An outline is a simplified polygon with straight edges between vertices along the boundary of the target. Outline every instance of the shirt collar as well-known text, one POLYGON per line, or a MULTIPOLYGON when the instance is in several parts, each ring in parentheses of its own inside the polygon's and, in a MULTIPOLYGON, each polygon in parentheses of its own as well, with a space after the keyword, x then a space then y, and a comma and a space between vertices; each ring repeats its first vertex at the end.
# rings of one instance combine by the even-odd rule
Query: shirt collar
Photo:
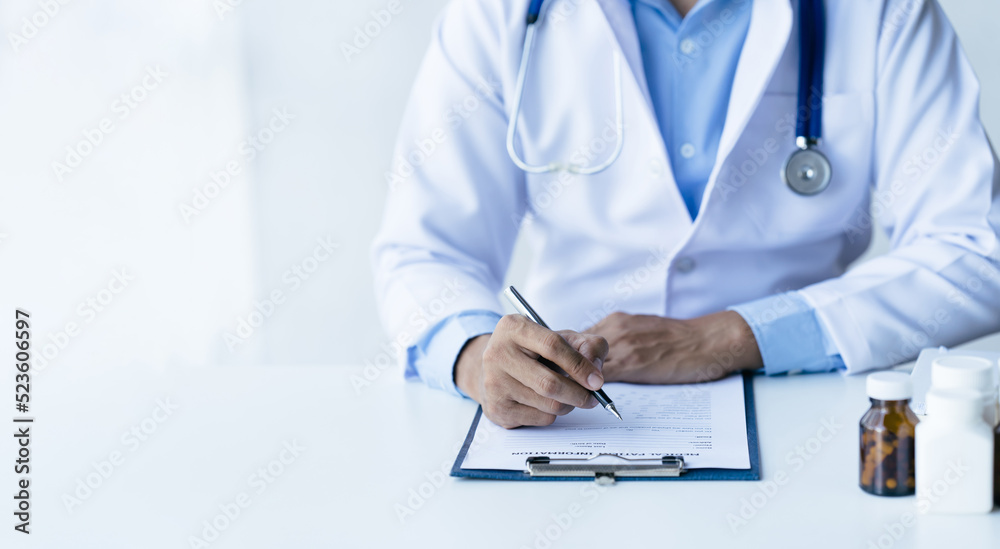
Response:
MULTIPOLYGON (((679 24, 682 20, 681 16, 670 0, 630 0, 634 10, 636 4, 643 4, 664 14, 669 20, 675 24, 679 24)), ((734 0, 698 0, 687 15, 690 16, 702 10, 706 5, 714 3, 720 4, 719 9, 723 8, 727 4, 731 3, 734 0)))

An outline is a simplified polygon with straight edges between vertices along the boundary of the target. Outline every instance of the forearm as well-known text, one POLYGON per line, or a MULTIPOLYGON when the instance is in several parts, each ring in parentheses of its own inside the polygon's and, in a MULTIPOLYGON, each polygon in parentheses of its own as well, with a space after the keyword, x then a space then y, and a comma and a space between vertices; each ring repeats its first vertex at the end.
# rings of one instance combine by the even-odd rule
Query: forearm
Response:
POLYGON ((800 290, 813 306, 839 350, 848 373, 859 373, 870 369, 886 367, 912 359, 923 347, 952 346, 995 331, 1000 327, 1000 266, 996 261, 944 242, 925 239, 918 244, 893 250, 888 254, 858 266, 843 276, 813 285, 800 290))
POLYGON ((757 343, 765 373, 769 375, 805 372, 826 372, 844 367, 837 347, 831 340, 817 317, 815 309, 797 292, 787 292, 766 297, 729 308, 741 316, 752 332, 757 343))
POLYGON ((422 335, 420 339, 406 349, 405 356, 405 375, 408 380, 418 378, 425 384, 433 388, 442 390, 456 396, 473 396, 463 388, 456 385, 456 367, 459 360, 463 355, 467 358, 472 355, 462 352, 469 348, 468 343, 480 335, 493 332, 501 315, 488 311, 465 311, 442 320, 422 335))

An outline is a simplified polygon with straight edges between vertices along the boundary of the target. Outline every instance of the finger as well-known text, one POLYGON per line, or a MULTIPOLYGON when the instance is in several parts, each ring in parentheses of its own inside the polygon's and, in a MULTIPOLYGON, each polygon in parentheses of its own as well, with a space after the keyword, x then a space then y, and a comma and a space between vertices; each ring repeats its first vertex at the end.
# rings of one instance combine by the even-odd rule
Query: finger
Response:
POLYGON ((491 418, 497 415, 495 409, 504 402, 514 400, 534 407, 549 414, 562 415, 577 407, 591 408, 597 405, 596 400, 591 397, 589 392, 570 379, 553 371, 535 359, 528 356, 516 344, 506 348, 488 348, 484 355, 485 375, 483 380, 484 410, 488 411, 491 418), (547 391, 548 395, 540 394, 547 391))
POLYGON ((575 406, 561 402, 555 399, 544 396, 538 393, 533 389, 522 384, 518 381, 515 386, 510 389, 510 398, 516 402, 529 406, 547 414, 559 416, 567 414, 575 408, 575 406))
POLYGON ((500 425, 508 429, 520 426, 544 426, 551 425, 555 420, 556 416, 553 414, 546 413, 535 408, 516 401, 511 400, 502 404, 502 421, 500 425))
POLYGON ((585 357, 574 348, 559 334, 534 323, 521 315, 508 315, 517 316, 522 320, 511 320, 505 328, 509 328, 515 342, 524 349, 546 358, 553 362, 565 371, 574 381, 591 390, 597 390, 602 386, 604 381, 600 371, 585 357))
MULTIPOLYGON (((535 394, 537 398, 550 400, 573 407, 591 408, 596 402, 591 402, 592 398, 589 391, 571 379, 560 374, 543 365, 536 360, 525 357, 517 360, 506 372, 528 390, 535 394)), ((536 400, 515 399, 525 404, 531 405, 540 401, 536 400)))
POLYGON ((568 331, 560 331, 559 334, 573 347, 585 357, 592 362, 598 370, 602 370, 603 364, 606 359, 610 347, 608 342, 605 338, 598 335, 568 331))
POLYGON ((543 364, 544 359, 531 358, 523 353, 513 353, 517 355, 509 358, 504 373, 515 382, 520 384, 539 396, 575 407, 592 408, 590 392, 570 378, 551 368, 558 368, 554 363, 543 364))

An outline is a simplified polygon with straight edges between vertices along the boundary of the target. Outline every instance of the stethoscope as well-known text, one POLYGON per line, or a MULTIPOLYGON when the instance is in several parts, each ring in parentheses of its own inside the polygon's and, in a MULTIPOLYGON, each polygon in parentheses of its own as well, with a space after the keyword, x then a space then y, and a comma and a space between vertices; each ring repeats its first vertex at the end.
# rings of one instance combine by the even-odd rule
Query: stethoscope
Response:
POLYGON ((792 153, 786 161, 782 171, 783 178, 791 189, 801 195, 814 195, 828 188, 832 175, 832 167, 827 157, 816 148, 820 141, 822 121, 822 99, 825 47, 825 19, 822 0, 801 0, 799 5, 800 55, 796 133, 796 143, 798 150, 792 153))
MULTIPOLYGON (((825 20, 822 0, 801 0, 799 9, 800 51, 800 63, 797 102, 796 144, 798 149, 789 156, 782 169, 782 178, 793 191, 801 195, 814 195, 828 188, 832 175, 832 166, 824 154, 817 149, 820 142, 822 117, 822 101, 825 31, 825 20)), ((617 47, 613 51, 613 68, 615 75, 616 142, 614 148, 605 160, 597 164, 588 166, 571 162, 554 162, 532 165, 520 157, 514 146, 527 73, 543 0, 530 0, 526 18, 526 31, 513 98, 512 112, 507 126, 506 147, 511 160, 522 170, 528 173, 539 174, 558 172, 589 175, 604 171, 620 157, 624 142, 624 135, 621 58, 617 47)))

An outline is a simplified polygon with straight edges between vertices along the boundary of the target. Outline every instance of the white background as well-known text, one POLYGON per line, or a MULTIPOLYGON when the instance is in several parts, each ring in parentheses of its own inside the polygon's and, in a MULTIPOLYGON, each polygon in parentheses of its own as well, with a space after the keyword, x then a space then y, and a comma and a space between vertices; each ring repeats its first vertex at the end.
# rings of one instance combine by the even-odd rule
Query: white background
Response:
MULTIPOLYGON (((401 112, 436 17, 446 1, 401 2, 402 9, 369 45, 348 60, 341 49, 387 0, 345 2, 244 0, 227 12, 217 0, 125 1, 71 1, 15 51, 8 38, 41 8, 35 0, 0 2, 0 219, 0 285, 5 312, 21 306, 35 315, 35 341, 51 344, 46 369, 94 373, 121 367, 162 369, 176 364, 263 363, 359 364, 377 358, 385 341, 375 310, 367 249, 380 221, 385 177, 401 112), (51 166, 107 116, 115 129, 61 182, 51 166), (230 350, 223 338, 276 288, 287 298, 247 340, 230 350), (240 161, 241 173, 187 223, 179 209, 232 160, 240 161), (294 292, 281 275, 311 255, 317 238, 327 236, 339 245, 333 256, 294 292), (239 156, 239 143, 268 124, 276 107, 295 117, 251 163, 239 156), (117 97, 141 84, 146 71, 159 66, 167 75, 123 120, 113 108, 117 97), (86 306, 122 269, 133 280, 99 312, 86 306), (63 336, 68 321, 78 324, 77 336, 63 336)), ((944 4, 983 83, 982 116, 993 136, 1000 132, 1000 67, 995 56, 1000 3, 988 0, 945 0, 944 4)), ((512 277, 523 271, 527 250, 519 246, 512 277)))

